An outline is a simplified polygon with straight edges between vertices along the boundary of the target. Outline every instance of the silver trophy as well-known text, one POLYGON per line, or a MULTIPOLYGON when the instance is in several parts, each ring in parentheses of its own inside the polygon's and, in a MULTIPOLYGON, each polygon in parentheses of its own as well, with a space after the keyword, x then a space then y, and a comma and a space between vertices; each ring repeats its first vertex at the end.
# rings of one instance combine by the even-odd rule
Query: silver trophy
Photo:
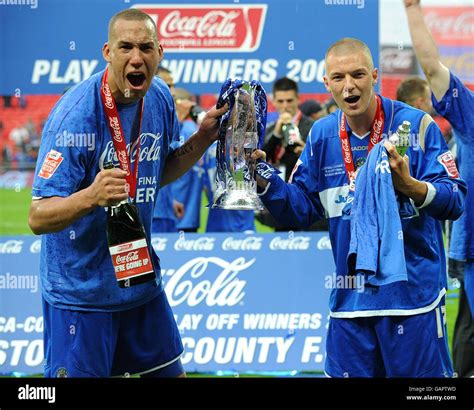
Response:
POLYGON ((261 210, 265 208, 257 194, 256 181, 254 177, 256 161, 251 158, 252 153, 257 149, 259 140, 257 129, 257 124, 254 99, 256 91, 249 84, 245 84, 236 91, 234 103, 225 132, 225 141, 219 140, 217 150, 223 152, 224 164, 217 164, 221 172, 217 172, 216 196, 211 208, 217 208, 231 210, 261 210))

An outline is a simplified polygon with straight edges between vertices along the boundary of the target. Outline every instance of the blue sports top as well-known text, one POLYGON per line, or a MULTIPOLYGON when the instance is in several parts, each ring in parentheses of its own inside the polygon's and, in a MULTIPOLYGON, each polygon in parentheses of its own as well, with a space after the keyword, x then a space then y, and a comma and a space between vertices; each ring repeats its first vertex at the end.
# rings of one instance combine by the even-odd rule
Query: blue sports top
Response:
MULTIPOLYGON (((126 310, 147 302, 158 295, 163 289, 161 281, 160 262, 153 249, 149 246, 157 275, 157 281, 122 289, 117 284, 106 240, 106 209, 97 206, 93 211, 82 217, 62 231, 43 235, 40 262, 40 273, 43 296, 47 302, 56 307, 76 310, 115 311, 126 310)), ((91 185, 106 161, 113 161, 118 168, 118 162, 100 97, 102 70, 71 89, 60 99, 51 112, 45 125, 33 185, 33 197, 40 198, 55 197, 66 197, 91 185), (57 166, 49 167, 49 175, 38 176, 47 156, 55 158, 57 166)), ((179 138, 179 126, 176 116, 173 99, 166 84, 160 79, 155 78, 145 98, 140 140, 139 170, 137 184, 136 201, 147 235, 149 239, 154 203, 156 199, 165 160, 170 152, 170 144, 179 138)), ((132 138, 137 138, 136 123, 138 103, 117 106, 129 152, 132 138)), ((132 165, 137 151, 133 148, 132 165)))
MULTIPOLYGON (((410 121, 412 140, 407 153, 410 159, 410 172, 415 179, 428 182, 428 194, 424 204, 419 207, 417 216, 402 220, 402 224, 408 281, 391 283, 377 288, 367 287, 362 291, 345 287, 333 289, 330 298, 330 308, 332 317, 354 317, 396 315, 410 315, 431 310, 437 305, 446 292, 446 271, 442 232, 440 220, 457 219, 463 211, 466 186, 464 181, 456 177, 456 173, 448 174, 448 169, 452 171, 447 162, 449 150, 439 129, 430 116, 405 104, 382 97, 382 104, 385 116, 383 135, 386 137, 395 132, 404 119, 410 121)), ((339 109, 332 114, 318 121, 314 124, 308 137, 306 146, 298 162, 290 184, 285 184, 278 175, 273 174, 268 178, 269 182, 261 197, 270 212, 281 222, 306 227, 324 216, 328 218, 330 236, 337 275, 347 276, 347 259, 350 241, 350 221, 342 218, 342 211, 347 200, 349 189, 339 137, 339 126, 342 113, 339 109)), ((358 156, 354 154, 354 161, 357 165, 358 156)), ((354 135, 348 126, 351 140, 354 135)), ((353 150, 353 154, 364 151, 353 150)))
POLYGON ((437 112, 448 120, 452 126, 457 146, 457 161, 460 175, 467 182, 468 192, 466 198, 465 211, 461 217, 453 223, 449 252, 449 256, 454 259, 459 260, 474 259, 474 93, 465 86, 454 74, 450 73, 450 81, 449 88, 439 103, 432 94, 433 106, 437 112))

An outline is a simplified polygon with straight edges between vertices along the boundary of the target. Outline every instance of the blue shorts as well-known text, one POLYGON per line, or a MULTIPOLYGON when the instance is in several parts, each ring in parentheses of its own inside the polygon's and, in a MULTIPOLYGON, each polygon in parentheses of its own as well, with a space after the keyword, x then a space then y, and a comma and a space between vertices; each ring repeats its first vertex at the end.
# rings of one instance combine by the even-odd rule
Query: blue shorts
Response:
POLYGON ((453 370, 448 347, 445 313, 444 297, 439 305, 431 311, 421 314, 409 316, 392 316, 357 318, 348 319, 340 318, 330 318, 326 347, 327 355, 325 365, 326 375, 333 377, 453 377, 453 370))
POLYGON ((148 303, 129 310, 116 312, 103 312, 68 310, 53 307, 43 300, 45 365, 45 377, 98 377, 121 376, 146 373, 164 377, 175 377, 184 372, 180 359, 183 349, 180 335, 165 293, 165 291, 148 303))

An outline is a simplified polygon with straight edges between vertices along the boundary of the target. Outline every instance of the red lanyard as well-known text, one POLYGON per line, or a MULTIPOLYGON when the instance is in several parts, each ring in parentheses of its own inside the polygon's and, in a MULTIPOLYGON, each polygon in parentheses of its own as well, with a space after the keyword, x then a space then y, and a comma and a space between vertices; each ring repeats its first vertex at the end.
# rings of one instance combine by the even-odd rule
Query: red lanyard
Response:
POLYGON ((127 152, 122 126, 114 98, 111 92, 107 81, 108 77, 108 67, 103 75, 100 93, 105 113, 108 121, 108 125, 114 146, 121 169, 127 172, 126 179, 129 186, 129 195, 132 200, 134 199, 136 191, 136 186, 138 175, 138 170, 140 147, 140 138, 141 122, 143 114, 143 97, 140 101, 139 114, 139 126, 134 170, 131 169, 131 156, 132 148, 130 148, 130 158, 127 152))
MULTIPOLYGON (((341 146, 346 173, 351 185, 355 177, 355 169, 348 133, 346 127, 346 117, 344 111, 342 114, 339 133, 341 146)), ((384 114, 381 103, 381 98, 377 95, 377 108, 371 131, 368 147, 368 152, 380 141, 384 126, 384 114)))

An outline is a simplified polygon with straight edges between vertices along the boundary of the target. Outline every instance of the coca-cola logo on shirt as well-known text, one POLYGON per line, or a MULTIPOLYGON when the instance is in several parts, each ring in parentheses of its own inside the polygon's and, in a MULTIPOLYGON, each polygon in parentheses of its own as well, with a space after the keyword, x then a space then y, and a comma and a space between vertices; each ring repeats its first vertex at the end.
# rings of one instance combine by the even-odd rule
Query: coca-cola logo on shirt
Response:
POLYGON ((215 52, 219 51, 252 52, 259 48, 265 20, 267 5, 263 4, 256 5, 226 4, 210 4, 206 5, 190 4, 143 5, 133 6, 147 13, 156 23, 160 40, 166 51, 175 52, 215 52))
POLYGON ((165 281, 165 290, 171 307, 183 304, 193 307, 203 303, 209 307, 216 306, 234 306, 241 302, 245 294, 244 289, 246 285, 246 281, 238 278, 238 275, 250 267, 255 263, 256 259, 253 258, 247 261, 243 257, 239 257, 232 261, 228 261, 218 257, 198 257, 190 260, 176 270, 171 269, 161 270, 165 281), (218 273, 215 275, 216 269, 218 273))
POLYGON ((424 7, 425 20, 427 25, 431 31, 437 44, 439 45, 468 46, 472 46, 472 40, 474 33, 474 11, 472 7, 424 7))
MULTIPOLYGON (((140 151, 139 162, 146 161, 152 162, 160 160, 161 145, 160 144, 161 134, 142 133, 140 137, 140 151), (151 138, 151 143, 148 142, 151 138)), ((106 146, 99 159, 99 166, 102 170, 104 163, 111 162, 115 164, 119 161, 112 141, 108 140, 106 146)), ((137 151, 133 144, 132 156, 129 162, 134 164, 135 162, 137 151)), ((129 142, 126 147, 126 151, 130 156, 131 145, 129 142)), ((121 158, 121 164, 125 158, 121 158)))

